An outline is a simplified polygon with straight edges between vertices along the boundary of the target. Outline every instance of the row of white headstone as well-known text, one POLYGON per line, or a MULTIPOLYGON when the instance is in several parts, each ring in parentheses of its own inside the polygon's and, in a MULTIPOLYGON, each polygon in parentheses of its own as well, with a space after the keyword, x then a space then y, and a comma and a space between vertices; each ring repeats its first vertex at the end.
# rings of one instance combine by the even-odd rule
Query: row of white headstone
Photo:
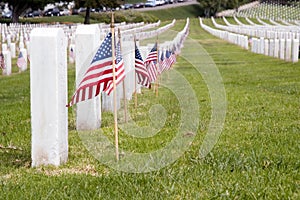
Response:
POLYGON ((257 17, 265 19, 285 19, 289 20, 294 19, 300 20, 299 15, 299 10, 300 6, 299 3, 297 6, 296 1, 298 0, 294 0, 294 6, 289 6, 268 2, 264 3, 264 2, 257 5, 253 7, 250 7, 246 9, 240 10, 236 13, 232 13, 231 14, 226 16, 233 16, 233 14, 236 16, 241 17, 249 17, 253 18, 257 17))
POLYGON ((215 29, 210 27, 210 26, 204 24, 201 18, 199 18, 200 24, 201 27, 208 32, 213 35, 229 42, 237 45, 242 47, 242 48, 246 49, 250 48, 248 46, 248 36, 243 35, 239 34, 232 33, 227 31, 215 29))
POLYGON ((300 37, 300 27, 294 25, 292 26, 286 26, 282 25, 278 26, 274 25, 258 25, 254 23, 249 19, 245 18, 251 25, 247 25, 243 24, 236 18, 233 18, 241 25, 233 25, 228 22, 224 16, 223 19, 226 24, 227 25, 221 25, 217 23, 213 17, 211 18, 213 23, 216 28, 224 30, 235 33, 242 34, 254 37, 261 37, 273 39, 290 39, 294 38, 299 39, 300 37))
POLYGON ((213 35, 225 40, 231 43, 236 44, 248 50, 249 46, 247 45, 251 45, 251 50, 252 52, 266 55, 281 59, 290 62, 294 62, 294 63, 299 61, 299 39, 295 38, 291 39, 270 39, 262 37, 258 39, 259 38, 252 37, 249 40, 247 35, 237 34, 226 31, 215 29, 208 26, 203 23, 201 18, 199 18, 201 27, 213 35))
MULTIPOLYGON (((66 107, 67 101, 67 41, 66 36, 62 28, 34 28, 30 35, 30 53, 31 57, 30 68, 31 111, 32 135, 32 167, 49 164, 57 166, 67 161, 68 157, 68 111, 66 107), (47 48, 47 52, 43 51, 47 48)), ((80 80, 79 75, 85 72, 89 66, 90 62, 101 42, 101 31, 97 25, 78 25, 75 32, 75 40, 76 52, 75 60, 76 74, 76 85, 78 85, 80 80)), ((110 96, 102 95, 86 101, 77 103, 76 106, 76 126, 77 130, 95 130, 99 128, 101 124, 101 112, 104 110, 111 110, 112 106, 112 93, 110 96)), ((124 82, 126 87, 125 98, 130 99, 135 89, 134 86, 135 74, 134 65, 135 55, 134 57, 135 44, 133 40, 122 40, 122 55, 124 60, 126 77, 124 82)), ((171 47, 182 41, 181 37, 185 36, 182 31, 173 40, 160 46, 162 48, 171 47)), ((117 104, 120 107, 123 92, 123 88, 120 84, 116 89, 118 96, 117 104)), ((153 44, 146 47, 139 47, 144 58, 153 46, 153 44)), ((185 26, 184 32, 188 32, 188 26, 185 26)), ((189 19, 186 23, 189 24, 189 19)))
MULTIPOLYGON (((134 27, 131 29, 124 29, 124 28, 120 31, 122 36, 122 40, 125 41, 133 41, 135 37, 136 40, 140 40, 153 37, 158 35, 168 30, 172 27, 173 27, 176 21, 177 20, 173 20, 171 23, 167 24, 166 25, 159 28, 151 31, 146 30, 154 28, 160 25, 160 21, 153 23, 147 24, 143 26, 138 27, 134 27)), ((75 40, 75 35, 73 32, 73 34, 69 36, 70 41, 68 49, 69 49, 69 62, 74 64, 76 52, 75 54, 76 49, 75 40)), ((101 38, 104 38, 107 33, 109 32, 109 28, 104 28, 106 29, 102 29, 101 34, 100 32, 101 38)))
MULTIPOLYGON (((70 55, 69 59, 70 63, 74 63, 75 59, 75 46, 74 42, 75 38, 75 33, 76 29, 79 24, 68 25, 58 24, 53 25, 39 24, 23 24, 13 23, 9 25, 4 24, 0 24, 2 43, 1 47, 1 51, 4 57, 5 68, 2 72, 3 75, 11 75, 12 71, 12 59, 16 58, 20 51, 24 57, 25 63, 20 67, 19 72, 25 71, 27 68, 30 55, 29 46, 30 48, 30 33, 32 29, 37 28, 44 28, 51 27, 62 28, 69 41, 69 52, 74 51, 70 55)), ((119 28, 123 33, 128 34, 134 32, 138 33, 145 30, 156 27, 160 25, 160 21, 144 25, 144 22, 136 23, 132 24, 120 23, 116 24, 116 28, 119 28)), ((109 25, 105 25, 101 23, 96 25, 103 31, 103 36, 109 29, 109 25)), ((150 34, 146 34, 145 33, 146 37, 150 34)))
POLYGON ((251 44, 251 51, 255 53, 262 54, 273 57, 282 59, 283 60, 287 61, 298 62, 299 58, 299 40, 297 39, 292 39, 294 40, 288 39, 279 39, 281 40, 275 39, 266 39, 262 37, 263 38, 252 38, 251 44))

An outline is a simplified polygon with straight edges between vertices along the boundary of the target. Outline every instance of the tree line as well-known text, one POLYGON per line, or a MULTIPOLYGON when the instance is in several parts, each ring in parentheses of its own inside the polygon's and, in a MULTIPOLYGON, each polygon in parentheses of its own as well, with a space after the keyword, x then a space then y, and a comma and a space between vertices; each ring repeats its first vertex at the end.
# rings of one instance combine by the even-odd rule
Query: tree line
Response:
MULTIPOLYGON (((1 1, 4 3, 8 3, 9 6, 12 10, 12 21, 13 23, 17 23, 19 21, 19 17, 27 10, 30 8, 33 10, 36 10, 42 8, 46 5, 52 3, 58 3, 63 1, 61 0, 5 0, 1 1)), ((76 8, 83 7, 87 8, 86 11, 86 15, 84 23, 89 23, 89 20, 90 8, 94 7, 95 8, 103 6, 112 8, 117 7, 119 3, 118 0, 74 0, 76 8)), ((62 0, 65 2, 69 2, 74 1, 72 0, 62 0)))
MULTIPOLYGON (((12 11, 12 22, 16 24, 19 20, 19 16, 21 16, 26 10, 30 8, 33 10, 39 9, 50 3, 58 3, 63 0, 3 0, 2 3, 8 3, 12 11)), ((236 9, 241 5, 255 1, 256 0, 197 0, 204 11, 204 17, 208 17, 213 16, 218 12, 229 9, 236 9)), ((125 2, 125 0, 74 0, 76 8, 83 7, 87 8, 86 10, 84 24, 90 24, 90 8, 96 8, 106 6, 104 7, 114 8, 125 2)), ((296 0, 258 0, 261 2, 274 2, 283 4, 292 1, 298 1, 296 0)), ((72 0, 64 0, 64 2, 69 2, 74 1, 72 0)))

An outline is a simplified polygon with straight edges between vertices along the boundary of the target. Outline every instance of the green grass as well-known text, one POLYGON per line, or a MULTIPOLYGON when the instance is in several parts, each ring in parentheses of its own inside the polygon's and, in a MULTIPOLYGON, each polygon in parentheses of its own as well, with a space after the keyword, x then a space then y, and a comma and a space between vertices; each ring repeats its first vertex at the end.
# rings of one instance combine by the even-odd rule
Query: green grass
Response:
MULTIPOLYGON (((23 23, 57 23, 57 22, 62 23, 83 23, 84 21, 84 17, 81 15, 74 15, 70 16, 57 16, 49 17, 33 18, 21 19, 20 22, 23 23)), ((91 19, 91 23, 97 23, 97 21, 91 19)))
MULTIPOLYGON (((183 52, 188 50, 200 52, 203 56, 197 57, 192 61, 206 67, 207 53, 213 59, 222 77, 227 97, 227 109, 226 118, 222 133, 213 150, 204 158, 199 158, 199 151, 211 119, 211 101, 205 78, 205 73, 200 75, 187 59, 179 56, 175 69, 183 75, 189 82, 196 95, 200 109, 198 131, 189 149, 175 162, 157 171, 145 173, 129 173, 116 171, 102 164, 91 155, 84 146, 79 134, 75 129, 74 111, 69 108, 69 158, 67 163, 59 167, 45 167, 31 168, 31 137, 29 71, 19 74, 14 66, 13 75, 8 77, 0 75, 0 111, 0 199, 299 199, 300 183, 299 141, 300 137, 299 109, 300 81, 300 63, 294 64, 261 55, 254 54, 212 36, 200 28, 198 19, 192 19, 189 38, 202 47, 194 50, 192 46, 184 46, 183 52)), ((158 97, 150 90, 144 90, 139 96, 139 109, 135 111, 133 101, 129 102, 129 108, 135 121, 141 125, 149 124, 149 110, 152 105, 159 103, 166 109, 166 124, 157 135, 146 139, 139 139, 120 132, 120 146, 128 151, 145 152, 161 148, 171 141, 178 127, 180 112, 177 99, 171 91, 161 86, 158 97)), ((112 114, 105 112, 102 117, 104 134, 112 141, 112 114)), ((69 66, 68 72, 69 96, 74 92, 74 66, 69 66)), ((178 20, 173 30, 181 30, 185 22, 178 20)), ((162 78, 163 83, 169 81, 165 74, 162 78)), ((205 24, 211 24, 210 20, 205 20, 205 24)))
POLYGON ((199 7, 201 6, 197 4, 193 5, 191 5, 179 7, 172 8, 161 10, 144 11, 146 12, 144 13, 148 13, 157 17, 162 21, 176 19, 184 19, 188 17, 193 18, 201 16, 203 16, 203 8, 199 7))

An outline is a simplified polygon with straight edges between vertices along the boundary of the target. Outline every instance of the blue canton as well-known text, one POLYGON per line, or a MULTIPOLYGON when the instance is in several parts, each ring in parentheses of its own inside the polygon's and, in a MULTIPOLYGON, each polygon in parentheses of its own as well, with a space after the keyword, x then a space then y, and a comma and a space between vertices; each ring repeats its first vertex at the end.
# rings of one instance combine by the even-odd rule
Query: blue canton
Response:
POLYGON ((112 44, 112 34, 110 33, 108 33, 106 37, 97 51, 91 63, 97 62, 97 61, 109 58, 110 57, 112 57, 112 50, 111 46, 112 48, 111 42, 112 44))

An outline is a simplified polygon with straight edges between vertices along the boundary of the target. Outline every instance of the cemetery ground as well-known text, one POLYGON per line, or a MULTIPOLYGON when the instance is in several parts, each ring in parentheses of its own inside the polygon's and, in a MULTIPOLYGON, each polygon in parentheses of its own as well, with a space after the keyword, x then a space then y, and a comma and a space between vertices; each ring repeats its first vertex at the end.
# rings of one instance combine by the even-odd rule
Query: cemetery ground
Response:
MULTIPOLYGON (((199 27, 199 19, 191 19, 189 36, 204 49, 195 49, 211 56, 221 74, 226 92, 227 104, 226 118, 221 136, 211 152, 204 158, 199 158, 199 150, 207 132, 211 116, 211 103, 208 89, 204 79, 188 61, 179 56, 175 67, 189 82, 196 94, 200 110, 199 128, 189 149, 175 162, 157 171, 146 173, 129 173, 116 171, 100 163, 86 150, 75 128, 75 119, 74 110, 69 109, 69 158, 67 163, 59 167, 45 167, 31 168, 31 138, 29 70, 19 74, 14 66, 13 75, 6 77, 0 76, 0 111, 0 199, 164 199, 287 199, 298 199, 300 195, 299 154, 300 150, 299 141, 300 123, 299 119, 300 73, 300 62, 295 64, 262 55, 255 54, 212 36, 199 27)), ((167 111, 167 122, 158 134, 150 138, 142 139, 132 138, 120 132, 120 147, 135 152, 147 152, 162 148, 174 137, 181 115, 177 99, 168 89, 160 86, 158 98, 152 90, 143 89, 138 96, 138 107, 135 111, 133 100, 129 102, 129 109, 134 120, 141 125, 149 123, 149 108, 154 104, 160 103, 167 111)), ((113 116, 107 112, 102 115, 102 126, 105 133, 113 142, 113 116)), ((74 64, 68 67, 68 88, 70 97, 74 91, 74 79, 75 73, 74 64)), ((180 31, 185 24, 185 20, 178 20, 172 30, 180 31)), ((205 66, 205 60, 201 60, 202 57, 195 57, 195 62, 205 66)), ((206 19, 204 24, 211 24, 210 20, 206 19)), ((166 75, 160 79, 169 81, 166 75)), ((191 47, 185 46, 182 51, 191 47)))

